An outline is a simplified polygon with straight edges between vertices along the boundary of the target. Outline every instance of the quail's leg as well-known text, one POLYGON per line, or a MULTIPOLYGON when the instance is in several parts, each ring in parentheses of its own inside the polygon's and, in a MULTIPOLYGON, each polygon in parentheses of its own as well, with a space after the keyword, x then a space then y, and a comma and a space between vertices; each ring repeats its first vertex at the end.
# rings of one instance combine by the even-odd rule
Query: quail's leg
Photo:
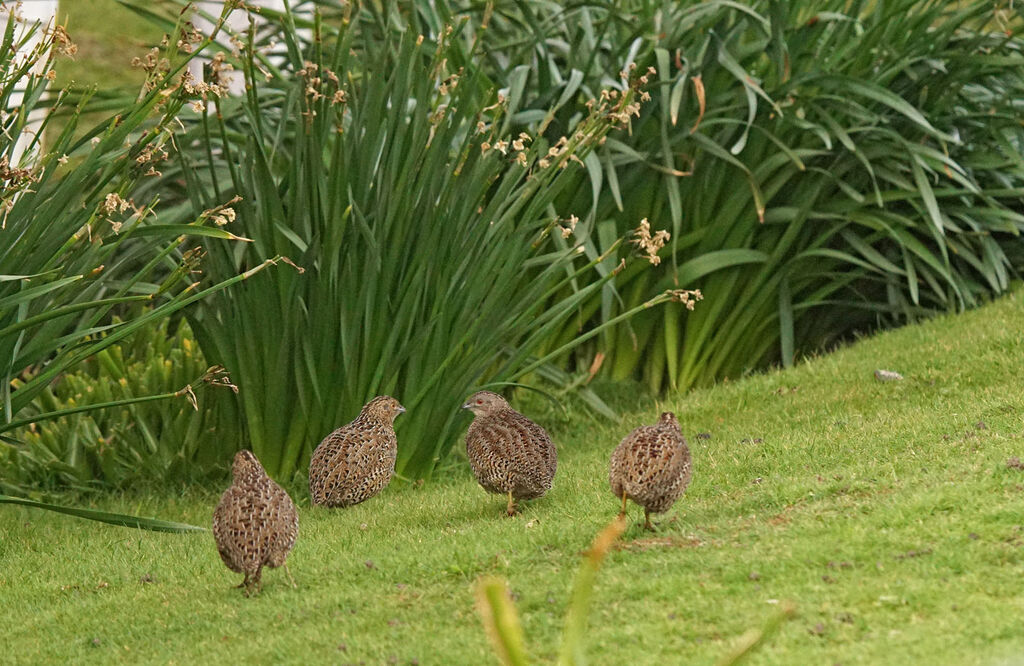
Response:
POLYGON ((627 503, 627 495, 625 491, 623 491, 622 496, 622 502, 621 509, 618 516, 620 519, 624 519, 626 515, 627 503))
POLYGON ((257 570, 254 576, 253 581, 256 593, 262 593, 262 582, 261 578, 262 570, 262 565, 257 570))
POLYGON ((655 531, 656 529, 650 519, 650 514, 649 510, 645 508, 645 529, 651 531, 655 531))
POLYGON ((297 586, 292 575, 291 574, 289 569, 286 563, 283 566, 293 588, 297 588, 297 586))
POLYGON ((508 496, 507 515, 511 517, 516 514, 516 509, 513 498, 512 491, 508 491, 508 496))
POLYGON ((246 573, 243 581, 239 585, 235 586, 236 589, 241 588, 245 588, 247 589, 249 585, 249 578, 250 578, 248 573, 246 573))

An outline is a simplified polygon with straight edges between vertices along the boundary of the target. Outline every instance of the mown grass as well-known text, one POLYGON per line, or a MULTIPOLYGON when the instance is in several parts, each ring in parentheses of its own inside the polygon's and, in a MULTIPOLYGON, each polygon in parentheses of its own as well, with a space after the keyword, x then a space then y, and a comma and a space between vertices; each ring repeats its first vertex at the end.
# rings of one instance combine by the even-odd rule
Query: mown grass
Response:
MULTIPOLYGON (((1024 570, 1024 471, 1007 465, 1009 457, 1024 455, 1024 339, 1024 292, 978 310, 894 331, 785 371, 762 374, 653 404, 636 405, 621 426, 595 422, 580 414, 552 422, 561 464, 551 496, 526 505, 521 517, 505 519, 500 498, 483 494, 462 464, 422 487, 394 483, 382 496, 345 511, 313 510, 303 489, 291 489, 301 507, 299 540, 289 563, 300 587, 290 588, 282 571, 268 571, 262 596, 247 600, 233 585, 240 581, 219 562, 210 534, 180 535, 137 532, 14 507, 0 511, 0 615, 5 663, 80 661, 225 662, 231 660, 446 664, 494 662, 473 605, 473 581, 482 574, 506 576, 516 597, 532 657, 545 662, 556 655, 563 614, 581 550, 618 509, 606 482, 607 456, 632 424, 652 421, 660 408, 676 409, 695 455, 694 484, 653 536, 639 531, 635 506, 622 548, 612 553, 598 576, 587 644, 592 663, 714 663, 746 629, 760 625, 784 599, 795 602, 799 613, 753 657, 751 663, 985 663, 1024 652, 1022 574, 1024 570), (871 375, 878 367, 902 372, 906 380, 882 384, 871 375)), ((221 487, 169 495, 109 498, 100 506, 206 525, 221 487)))
POLYGON ((66 27, 78 50, 74 58, 62 61, 57 69, 56 86, 63 87, 73 84, 77 88, 96 87, 101 92, 120 87, 140 88, 145 78, 144 70, 131 67, 131 57, 141 57, 161 40, 162 33, 149 22, 124 7, 115 0, 63 0, 58 7, 57 21, 66 27))

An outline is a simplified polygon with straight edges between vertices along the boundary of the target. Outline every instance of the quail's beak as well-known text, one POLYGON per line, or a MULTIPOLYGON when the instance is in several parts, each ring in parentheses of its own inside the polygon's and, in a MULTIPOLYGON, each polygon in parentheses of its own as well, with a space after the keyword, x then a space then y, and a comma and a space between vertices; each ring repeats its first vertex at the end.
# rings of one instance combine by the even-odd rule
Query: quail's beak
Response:
POLYGON ((405 412, 407 411, 405 407, 401 405, 398 405, 395 409, 396 412, 400 414, 405 412))
POLYGON ((463 409, 467 409, 471 408, 472 404, 471 402, 467 402, 460 407, 463 409))

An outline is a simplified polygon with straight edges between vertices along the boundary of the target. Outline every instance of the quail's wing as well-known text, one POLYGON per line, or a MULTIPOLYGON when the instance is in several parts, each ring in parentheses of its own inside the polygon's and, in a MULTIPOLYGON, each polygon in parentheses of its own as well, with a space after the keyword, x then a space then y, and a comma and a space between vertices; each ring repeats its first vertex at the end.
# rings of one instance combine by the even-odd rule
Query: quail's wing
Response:
POLYGON ((542 442, 542 449, 543 455, 547 468, 554 470, 557 465, 557 450, 552 440, 544 428, 534 423, 536 430, 538 441, 542 442))
POLYGON ((373 429, 371 430, 352 432, 346 440, 344 446, 344 458, 351 470, 364 470, 373 467, 379 458, 382 450, 391 446, 394 434, 373 429))
POLYGON ((671 439, 663 430, 655 426, 641 426, 633 431, 628 439, 628 467, 633 482, 643 485, 658 483, 671 459, 673 454, 673 447, 671 439))
POLYGON ((510 424, 519 439, 519 443, 525 448, 532 463, 540 466, 549 467, 556 464, 556 450, 549 436, 543 427, 518 412, 511 411, 509 418, 510 424))
POLYGON ((239 570, 242 565, 258 546, 259 509, 254 506, 252 494, 237 486, 232 486, 223 494, 220 502, 215 510, 213 520, 213 531, 218 550, 224 562, 234 570, 239 570))
POLYGON ((297 537, 298 529, 298 516, 296 507, 293 501, 285 490, 275 482, 271 481, 272 485, 271 496, 268 505, 268 510, 271 515, 271 519, 276 527, 274 538, 274 549, 283 549, 286 553, 293 547, 297 537))
POLYGON ((350 474, 353 461, 359 459, 358 451, 360 447, 360 438, 365 434, 348 426, 343 426, 326 437, 317 448, 311 461, 311 469, 319 470, 321 475, 320 482, 326 487, 338 487, 339 483, 343 488, 350 474))
POLYGON ((232 502, 232 492, 235 487, 231 487, 224 492, 214 511, 212 521, 212 531, 219 550, 224 556, 224 546, 221 544, 226 544, 231 531, 230 518, 230 509, 232 502))
POLYGON ((652 457, 658 460, 654 471, 656 483, 670 483, 683 473, 685 468, 690 466, 690 455, 684 439, 680 434, 659 428, 652 447, 652 457))
POLYGON ((313 452, 310 463, 311 469, 321 469, 344 449, 348 433, 348 426, 344 426, 332 432, 323 439, 313 452))
POLYGON ((474 476, 486 488, 497 487, 508 475, 508 468, 511 463, 511 452, 506 430, 497 426, 492 419, 476 419, 471 424, 467 432, 466 443, 468 456, 474 476))
POLYGON ((636 467, 637 448, 642 438, 642 431, 646 427, 642 426, 631 431, 617 446, 612 453, 609 464, 609 480, 613 487, 619 482, 626 480, 632 469, 636 467))

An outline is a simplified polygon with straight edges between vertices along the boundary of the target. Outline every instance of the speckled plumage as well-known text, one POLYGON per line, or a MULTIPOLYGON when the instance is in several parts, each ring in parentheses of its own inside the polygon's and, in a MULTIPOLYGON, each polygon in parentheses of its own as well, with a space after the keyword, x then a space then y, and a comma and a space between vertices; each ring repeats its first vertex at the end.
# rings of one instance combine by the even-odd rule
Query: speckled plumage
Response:
POLYGON ((625 437, 612 454, 610 463, 609 480, 612 492, 623 501, 621 514, 625 514, 626 497, 645 508, 645 527, 653 529, 649 514, 666 512, 685 491, 691 480, 692 464, 690 452, 675 415, 666 411, 655 425, 638 427, 625 437))
POLYGON ((310 492, 314 503, 331 507, 343 507, 360 503, 379 493, 390 481, 394 473, 397 450, 397 440, 393 426, 394 417, 406 410, 395 399, 388 396, 379 396, 367 403, 356 419, 332 432, 317 447, 311 459, 309 473, 310 492))
POLYGON ((466 440, 468 456, 474 476, 483 488, 489 492, 509 495, 508 514, 514 515, 514 499, 532 499, 542 496, 551 488, 557 465, 557 451, 543 428, 515 410, 500 395, 482 390, 470 397, 463 407, 474 412, 475 418, 468 430, 466 440))
POLYGON ((294 545, 298 534, 298 518, 295 505, 285 490, 268 476, 254 454, 246 449, 236 454, 232 469, 233 483, 223 494, 213 514, 213 533, 221 558, 230 570, 246 575, 241 587, 245 587, 247 596, 253 587, 260 590, 262 568, 284 566, 287 572, 286 558, 294 545))

